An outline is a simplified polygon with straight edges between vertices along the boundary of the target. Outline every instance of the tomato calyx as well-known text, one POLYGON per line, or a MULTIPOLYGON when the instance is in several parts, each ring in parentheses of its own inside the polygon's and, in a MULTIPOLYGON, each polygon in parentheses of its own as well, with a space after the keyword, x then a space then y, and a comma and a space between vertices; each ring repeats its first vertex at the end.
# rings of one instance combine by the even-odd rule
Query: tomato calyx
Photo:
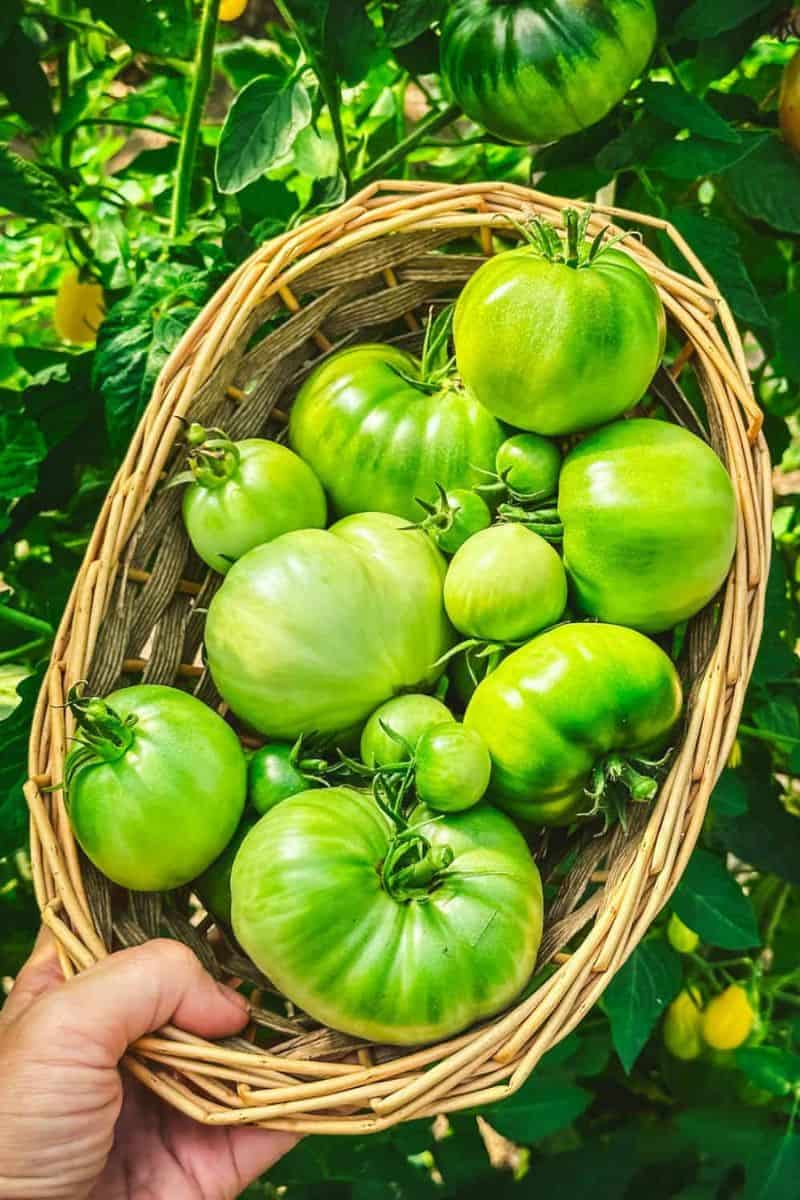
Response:
POLYGON ((476 490, 456 489, 449 492, 436 480, 437 498, 433 503, 420 497, 415 497, 416 503, 423 509, 425 516, 417 523, 407 526, 408 530, 419 529, 426 533, 446 553, 454 553, 468 537, 491 524, 491 512, 483 499, 476 490))
POLYGON ((80 681, 69 690, 66 702, 78 725, 78 734, 74 737, 75 744, 68 757, 65 774, 67 786, 80 768, 93 762, 113 762, 123 757, 133 744, 136 716, 131 714, 123 718, 101 698, 84 695, 85 681, 80 681))
POLYGON ((394 835, 379 870, 382 885, 389 896, 399 902, 414 900, 425 900, 441 881, 442 877, 453 862, 454 854, 449 846, 435 847, 413 826, 406 825, 394 835))
POLYGON ((463 652, 465 661, 471 680, 476 687, 484 678, 494 670, 507 652, 511 649, 524 645, 528 639, 516 642, 501 643, 473 637, 463 640, 448 650, 434 665, 438 667, 447 663, 458 654, 463 652))
POLYGON ((455 358, 450 352, 450 342, 452 331, 454 305, 449 304, 434 316, 433 308, 430 309, 425 329, 423 345, 417 371, 413 374, 405 372, 397 366, 393 367, 394 372, 405 381, 418 390, 430 394, 461 389, 453 375, 455 364, 455 358))
POLYGON ((186 443, 189 450, 187 461, 188 469, 175 477, 168 486, 174 486, 185 483, 195 483, 210 489, 220 487, 233 477, 240 465, 240 452, 238 447, 222 430, 215 427, 207 429, 195 422, 188 425, 186 432, 186 443))
POLYGON ((578 814, 582 819, 590 818, 602 813, 604 820, 604 830, 617 821, 623 829, 627 831, 627 802, 648 803, 654 799, 658 790, 660 776, 672 753, 671 747, 659 760, 652 760, 636 756, 627 758, 616 752, 611 753, 597 763, 591 773, 589 785, 583 790, 592 803, 591 810, 578 814))
POLYGON ((589 269, 601 254, 625 239, 637 236, 634 232, 625 231, 606 238, 610 225, 603 226, 590 242, 587 237, 588 228, 593 212, 589 207, 579 211, 573 208, 565 208, 562 215, 565 233, 564 239, 553 223, 536 215, 523 223, 509 217, 504 217, 518 232, 530 248, 551 263, 564 265, 573 269, 589 269))

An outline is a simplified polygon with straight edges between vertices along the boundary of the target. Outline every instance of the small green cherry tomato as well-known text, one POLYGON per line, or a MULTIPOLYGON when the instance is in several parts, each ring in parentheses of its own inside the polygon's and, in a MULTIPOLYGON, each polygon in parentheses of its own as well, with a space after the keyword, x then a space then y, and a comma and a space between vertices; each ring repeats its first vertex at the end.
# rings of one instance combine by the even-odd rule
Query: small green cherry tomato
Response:
POLYGON ((699 935, 684 923, 676 913, 672 913, 667 926, 667 935, 670 945, 678 952, 684 954, 692 954, 697 948, 700 941, 699 935))
POLYGON ((235 443, 222 436, 214 437, 198 426, 190 426, 196 443, 189 459, 190 471, 194 478, 183 495, 183 517, 192 545, 204 562, 223 575, 248 551, 289 531, 307 528, 323 528, 326 523, 326 501, 322 486, 311 468, 287 447, 270 440, 254 438, 235 443))
POLYGON ((511 642, 522 640, 559 620, 566 606, 567 588, 565 572, 558 554, 547 541, 522 525, 511 523, 496 525, 473 536, 457 551, 448 568, 444 586, 445 608, 454 626, 466 635, 488 641, 511 642))
POLYGON ((462 489, 455 489, 446 493, 446 499, 449 519, 446 527, 436 531, 435 527, 431 527, 430 531, 440 549, 447 554, 453 554, 471 537, 491 524, 491 513, 483 498, 473 491, 462 489))
POLYGON ((296 764, 292 746, 284 743, 268 743, 253 754, 248 765, 248 797, 254 809, 262 815, 277 804, 290 796, 315 786, 296 764))
POLYGON ((417 796, 430 808, 439 812, 458 812, 472 807, 482 798, 488 786, 491 770, 491 760, 484 739, 476 732, 452 721, 427 730, 418 741, 415 760, 417 796))
POLYGON ((175 888, 196 878, 223 850, 236 830, 244 808, 246 789, 246 762, 239 740, 229 725, 212 709, 188 693, 171 687, 143 684, 118 690, 103 700, 73 697, 69 703, 78 723, 78 737, 65 764, 69 815, 76 836, 88 858, 113 882, 136 891, 160 891, 175 888))
POLYGON ((363 730, 360 746, 362 762, 371 767, 392 765, 407 761, 412 755, 422 735, 433 726, 439 726, 454 719, 447 707, 439 700, 429 695, 409 693, 395 697, 382 705, 371 715, 363 730), (391 736, 387 728, 402 739, 401 743, 391 736), (404 747, 403 742, 408 746, 408 753, 404 747))
POLYGON ((533 433, 523 433, 512 436, 501 445, 496 456, 496 471, 517 498, 529 502, 547 499, 556 494, 561 463, 561 453, 557 443, 533 433))
POLYGON ((735 548, 737 531, 737 506, 731 478, 715 452, 699 438, 679 426, 650 418, 614 422, 584 438, 566 457, 560 478, 558 507, 564 530, 564 561, 578 606, 586 615, 653 633, 663 631, 694 615, 715 595, 727 575, 735 548))

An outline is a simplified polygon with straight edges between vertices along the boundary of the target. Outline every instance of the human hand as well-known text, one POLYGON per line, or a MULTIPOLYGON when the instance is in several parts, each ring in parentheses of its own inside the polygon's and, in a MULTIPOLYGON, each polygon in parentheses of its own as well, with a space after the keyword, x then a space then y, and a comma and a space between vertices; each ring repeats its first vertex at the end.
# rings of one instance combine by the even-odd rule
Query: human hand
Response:
POLYGON ((293 1136, 253 1128, 207 1127, 169 1107, 118 1067, 132 1041, 169 1023, 205 1038, 228 1036, 240 1031, 247 1019, 244 998, 210 978, 190 950, 176 941, 158 940, 116 954, 64 983, 50 932, 43 930, 0 1015, 0 1199, 7 1200, 231 1200, 296 1143, 293 1136))

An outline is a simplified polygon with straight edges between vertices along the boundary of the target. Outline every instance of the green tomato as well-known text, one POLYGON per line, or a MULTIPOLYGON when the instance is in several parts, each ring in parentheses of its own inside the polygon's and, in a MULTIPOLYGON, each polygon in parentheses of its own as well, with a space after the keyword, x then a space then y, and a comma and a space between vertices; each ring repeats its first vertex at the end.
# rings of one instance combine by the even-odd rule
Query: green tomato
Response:
POLYGON ((554 495, 557 491, 561 460, 561 453, 557 443, 533 433, 522 433, 508 438, 499 448, 496 458, 496 471, 515 495, 528 502, 543 500, 554 495))
POLYGON ((586 792, 594 771, 609 755, 640 756, 663 747, 681 712, 681 687, 675 667, 662 649, 643 635, 625 627, 578 622, 550 629, 508 656, 476 689, 464 718, 466 726, 482 734, 494 763, 488 798, 519 819, 547 825, 567 824, 592 807, 586 792))
POLYGON ((244 809, 246 790, 246 761, 234 731, 216 712, 191 695, 174 688, 145 684, 114 691, 106 700, 76 700, 73 705, 81 739, 70 752, 65 765, 69 815, 77 839, 89 859, 113 882, 136 891, 159 891, 175 888, 195 878, 219 855, 233 835, 244 809))
POLYGON ((667 629, 695 614, 715 595, 727 575, 735 548, 737 527, 737 504, 729 475, 713 450, 698 438, 679 426, 649 419, 616 422, 582 440, 567 457, 561 473, 558 506, 564 529, 564 559, 578 605, 588 615, 653 633, 667 629))
POLYGON ((509 642, 519 641, 558 621, 564 613, 567 597, 566 575, 559 555, 547 541, 521 524, 498 524, 473 536, 457 551, 448 568, 444 586, 444 600, 448 616, 456 629, 469 636, 488 641, 509 642))
POLYGON ((442 603, 443 559, 429 538, 419 530, 408 530, 401 519, 381 513, 366 513, 344 519, 327 531, 305 530, 290 533, 250 552, 232 568, 210 604, 206 626, 206 649, 210 671, 220 694, 236 715, 270 738, 290 741, 306 731, 337 732, 364 721, 381 703, 399 692, 424 689, 435 681, 442 669, 433 666, 449 646, 451 638, 442 603))
POLYGON ((455 721, 449 710, 440 700, 426 694, 405 694, 394 698, 381 705, 370 717, 365 726, 361 737, 360 750, 362 761, 370 767, 393 765, 407 761, 411 755, 404 751, 403 745, 389 735, 387 727, 402 739, 413 753, 421 736, 432 726, 455 721))
POLYGON ((513 142, 543 144, 563 137, 598 122, 621 100, 650 57, 656 38, 656 16, 651 0, 610 0, 601 4, 575 0, 455 0, 446 6, 441 39, 441 69, 453 95, 468 116, 498 137, 513 142))
POLYGON ((345 1032, 382 1043, 411 1044, 437 1041, 501 1010, 519 994, 533 970, 542 930, 542 892, 539 874, 521 834, 507 817, 488 805, 435 819, 423 809, 413 813, 414 840, 399 844, 393 825, 366 793, 340 787, 294 795, 264 816, 247 836, 236 858, 232 874, 233 924, 236 937, 255 963, 289 999, 318 1021, 345 1032))
POLYGON ((485 501, 476 492, 463 489, 454 489, 446 493, 447 512, 444 514, 446 525, 438 530, 433 523, 429 530, 440 549, 447 554, 453 554, 471 537, 491 524, 491 513, 485 501))
POLYGON ((218 858, 193 882, 192 887, 206 910, 212 917, 230 927, 231 923, 231 898, 230 877, 236 854, 246 835, 258 819, 252 812, 246 811, 233 837, 218 858))
POLYGON ((534 246, 526 246, 497 254, 481 266, 462 290, 455 309, 454 328, 457 362, 465 384, 492 413, 515 427, 546 435, 558 435, 583 430, 617 417, 641 399, 661 360, 667 327, 659 294, 645 271, 623 249, 609 248, 579 267, 545 258, 534 246))
POLYGON ((449 381, 432 394, 413 382, 420 379, 420 362, 399 349, 381 345, 361 345, 338 352, 324 361, 303 385, 290 411, 289 437, 292 447, 311 465, 327 491, 338 515, 381 510, 416 522, 420 513, 416 497, 432 503, 437 498, 437 483, 446 489, 469 488, 481 481, 481 470, 491 470, 504 435, 498 423, 475 399, 449 381))
POLYGON ((286 798, 299 792, 314 787, 315 783, 304 774, 296 760, 293 746, 285 743, 268 743, 251 756, 248 766, 248 798, 255 811, 262 815, 286 798))
POLYGON ((183 495, 183 517, 189 537, 200 558, 215 570, 223 574, 248 551, 289 531, 305 528, 323 528, 326 523, 326 502, 323 488, 311 468, 288 448, 274 441, 254 438, 235 443, 222 439, 212 439, 202 444, 190 459, 195 478, 183 495), (215 446, 222 441, 226 447, 215 446))
POLYGON ((470 808, 482 798, 488 786, 491 772, 491 760, 484 739, 475 731, 451 721, 428 729, 418 741, 415 759, 415 782, 419 799, 435 812, 456 812, 470 808))

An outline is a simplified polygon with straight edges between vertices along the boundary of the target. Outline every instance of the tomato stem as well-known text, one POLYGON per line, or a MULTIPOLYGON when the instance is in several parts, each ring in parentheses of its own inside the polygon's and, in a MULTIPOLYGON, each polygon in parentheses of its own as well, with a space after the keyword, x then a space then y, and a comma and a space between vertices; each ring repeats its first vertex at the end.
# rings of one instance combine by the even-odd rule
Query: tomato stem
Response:
MULTIPOLYGON (((222 430, 214 428, 208 430, 194 422, 187 430, 186 440, 189 447, 188 468, 194 481, 207 488, 215 488, 221 486, 234 475, 240 464, 240 451, 236 444, 222 430)), ((179 476, 174 482, 186 482, 186 476, 179 476)))
POLYGON ((122 757, 134 742, 134 728, 137 719, 133 714, 123 718, 103 699, 84 695, 84 683, 80 682, 70 689, 67 698, 67 705, 78 724, 79 734, 76 740, 85 752, 80 757, 82 762, 88 759, 112 762, 122 757))

